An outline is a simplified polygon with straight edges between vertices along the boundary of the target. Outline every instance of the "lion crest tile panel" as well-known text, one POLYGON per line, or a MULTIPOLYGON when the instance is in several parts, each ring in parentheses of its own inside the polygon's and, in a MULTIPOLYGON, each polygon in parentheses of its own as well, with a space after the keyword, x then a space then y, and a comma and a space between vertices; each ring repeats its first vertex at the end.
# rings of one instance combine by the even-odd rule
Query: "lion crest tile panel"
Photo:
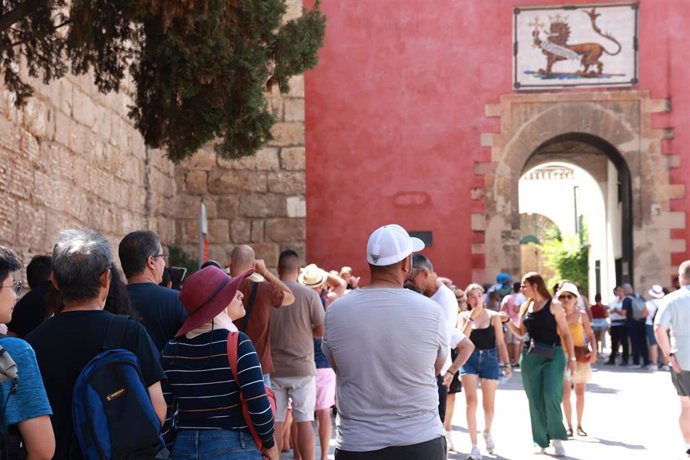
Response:
POLYGON ((514 87, 519 90, 555 87, 630 86, 637 84, 637 38, 638 4, 604 5, 599 4, 574 7, 514 8, 514 87))

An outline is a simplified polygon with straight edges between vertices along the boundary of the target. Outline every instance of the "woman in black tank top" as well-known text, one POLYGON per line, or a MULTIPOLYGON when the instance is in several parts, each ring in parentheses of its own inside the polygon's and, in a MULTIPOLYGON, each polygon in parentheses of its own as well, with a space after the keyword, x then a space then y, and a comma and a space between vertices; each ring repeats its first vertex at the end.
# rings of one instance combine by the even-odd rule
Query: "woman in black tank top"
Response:
POLYGON ((508 322, 508 326, 516 336, 523 337, 528 333, 529 339, 521 356, 520 362, 523 384, 529 403, 533 441, 542 453, 551 441, 557 456, 566 455, 561 440, 568 440, 564 425, 561 404, 563 392, 563 377, 566 366, 573 373, 574 362, 566 359, 561 343, 570 351, 569 356, 574 356, 573 345, 564 311, 561 305, 552 303, 551 297, 541 276, 533 271, 524 275, 522 282, 522 291, 528 300, 521 309, 518 325, 508 322))
POLYGON ((468 459, 478 460, 482 458, 477 443, 477 430, 476 413, 478 404, 477 397, 477 389, 481 381, 485 425, 483 436, 487 451, 492 454, 494 450, 494 444, 491 434, 491 428, 494 415, 494 399, 500 373, 498 356, 506 364, 504 375, 508 377, 512 374, 508 354, 503 334, 501 318, 496 312, 487 310, 484 304, 484 290, 479 284, 470 284, 465 292, 471 310, 461 313, 458 326, 465 336, 468 336, 476 348, 459 371, 466 399, 466 415, 472 448, 468 459))

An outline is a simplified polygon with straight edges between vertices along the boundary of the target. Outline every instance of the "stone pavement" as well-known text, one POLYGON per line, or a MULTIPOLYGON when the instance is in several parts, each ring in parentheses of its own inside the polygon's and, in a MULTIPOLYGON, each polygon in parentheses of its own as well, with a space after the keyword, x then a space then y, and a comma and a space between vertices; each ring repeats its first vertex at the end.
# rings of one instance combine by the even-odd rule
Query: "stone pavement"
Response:
MULTIPOLYGON (((628 460, 684 459, 682 440, 677 423, 679 411, 678 399, 671 383, 669 372, 661 371, 654 373, 643 370, 614 366, 596 365, 592 380, 587 387, 583 428, 589 435, 584 438, 577 437, 564 443, 568 459, 597 460, 601 459, 628 460)), ((553 449, 547 449, 546 455, 533 455, 527 400, 523 390, 519 368, 511 380, 501 385, 497 393, 493 435, 496 446, 495 455, 486 455, 481 434, 478 442, 485 459, 553 459, 553 449)), ((469 437, 466 430, 464 395, 458 394, 453 430, 455 446, 458 452, 449 452, 449 460, 465 459, 470 449, 469 437)), ((483 415, 480 409, 477 414, 479 429, 483 429, 483 415)), ((291 452, 282 454, 281 459, 293 458, 291 452)), ((333 442, 332 438, 329 458, 333 458, 333 442)))

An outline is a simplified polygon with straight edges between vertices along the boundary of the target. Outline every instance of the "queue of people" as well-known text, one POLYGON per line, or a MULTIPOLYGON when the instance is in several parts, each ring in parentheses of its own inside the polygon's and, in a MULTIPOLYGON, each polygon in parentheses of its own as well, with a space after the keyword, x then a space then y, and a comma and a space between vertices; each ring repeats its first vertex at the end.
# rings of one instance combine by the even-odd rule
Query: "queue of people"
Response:
POLYGON ((552 446, 555 456, 565 456, 564 442, 575 435, 588 436, 583 426, 586 385, 605 346, 605 331, 610 330, 612 347, 608 362, 614 362, 620 345, 624 365, 632 353, 634 366, 669 365, 681 406, 680 426, 690 453, 690 375, 686 294, 690 280, 690 260, 680 266, 681 292, 665 298, 661 286, 653 285, 645 302, 628 284, 615 289, 616 299, 605 306, 598 295, 590 308, 576 284, 563 279, 551 294, 539 273, 526 273, 516 285, 503 273, 488 290, 473 282, 463 291, 436 273, 431 260, 420 253, 425 244, 394 223, 379 228, 370 235, 366 249, 371 281, 364 287, 349 267, 329 272, 311 263, 302 269, 298 253, 289 249, 280 253, 276 277, 246 244, 233 249, 227 271, 211 261, 183 281, 180 292, 161 285, 167 255, 157 234, 147 231, 131 232, 118 245, 126 285, 113 261, 111 244, 97 231, 70 229, 58 234, 52 254, 30 263, 32 294, 16 304, 22 289, 19 260, 11 250, 0 245, 0 319, 13 337, 0 336, 0 367, 5 354, 13 358, 20 375, 0 368, 0 448, 36 459, 90 458, 89 449, 99 445, 101 458, 242 459, 278 459, 282 450, 293 449, 295 458, 314 459, 316 422, 322 460, 328 459, 332 407, 337 408, 335 459, 446 459, 448 450, 457 450, 451 433, 456 394, 463 391, 468 434, 467 459, 481 460, 477 416, 479 391, 482 396, 484 450, 491 455, 496 449, 492 433, 496 389, 519 367, 529 407, 532 437, 538 453, 552 446), (119 387, 86 378, 85 371, 116 349, 133 356, 137 371, 119 387), (114 405, 94 409, 110 428, 107 436, 76 417, 83 404, 76 389, 84 380, 114 405), (157 428, 151 433, 142 428, 147 420, 157 428), (575 392, 575 423, 570 399, 575 392), (668 338, 672 330, 675 348, 668 338))

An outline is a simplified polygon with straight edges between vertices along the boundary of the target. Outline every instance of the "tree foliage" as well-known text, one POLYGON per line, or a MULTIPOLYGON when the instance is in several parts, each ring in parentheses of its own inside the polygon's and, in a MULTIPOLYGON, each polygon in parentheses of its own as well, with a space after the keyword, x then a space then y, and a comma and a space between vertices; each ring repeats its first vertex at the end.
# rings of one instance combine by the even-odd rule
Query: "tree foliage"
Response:
POLYGON ((579 236, 574 234, 562 236, 557 230, 550 238, 544 241, 542 245, 542 249, 548 264, 555 272, 554 280, 547 280, 547 285, 550 286, 564 279, 579 283, 581 287, 581 292, 585 293, 588 292, 588 278, 589 274, 588 257, 589 246, 585 245, 581 245, 579 236))
POLYGON ((276 85, 287 93, 289 78, 315 66, 325 31, 325 20, 318 3, 299 18, 283 23, 286 7, 285 0, 190 0, 184 1, 142 0, 0 0, 0 57, 6 87, 15 94, 17 105, 21 106, 32 93, 32 87, 21 79, 18 69, 19 58, 25 59, 29 75, 45 82, 64 76, 68 71, 81 75, 92 69, 95 83, 101 92, 117 91, 129 71, 136 87, 135 105, 130 108, 130 116, 150 147, 164 148, 175 163, 190 156, 205 143, 216 138, 223 140, 215 147, 220 156, 231 159, 252 154, 271 138, 270 130, 275 121, 266 101, 267 90, 276 85))

